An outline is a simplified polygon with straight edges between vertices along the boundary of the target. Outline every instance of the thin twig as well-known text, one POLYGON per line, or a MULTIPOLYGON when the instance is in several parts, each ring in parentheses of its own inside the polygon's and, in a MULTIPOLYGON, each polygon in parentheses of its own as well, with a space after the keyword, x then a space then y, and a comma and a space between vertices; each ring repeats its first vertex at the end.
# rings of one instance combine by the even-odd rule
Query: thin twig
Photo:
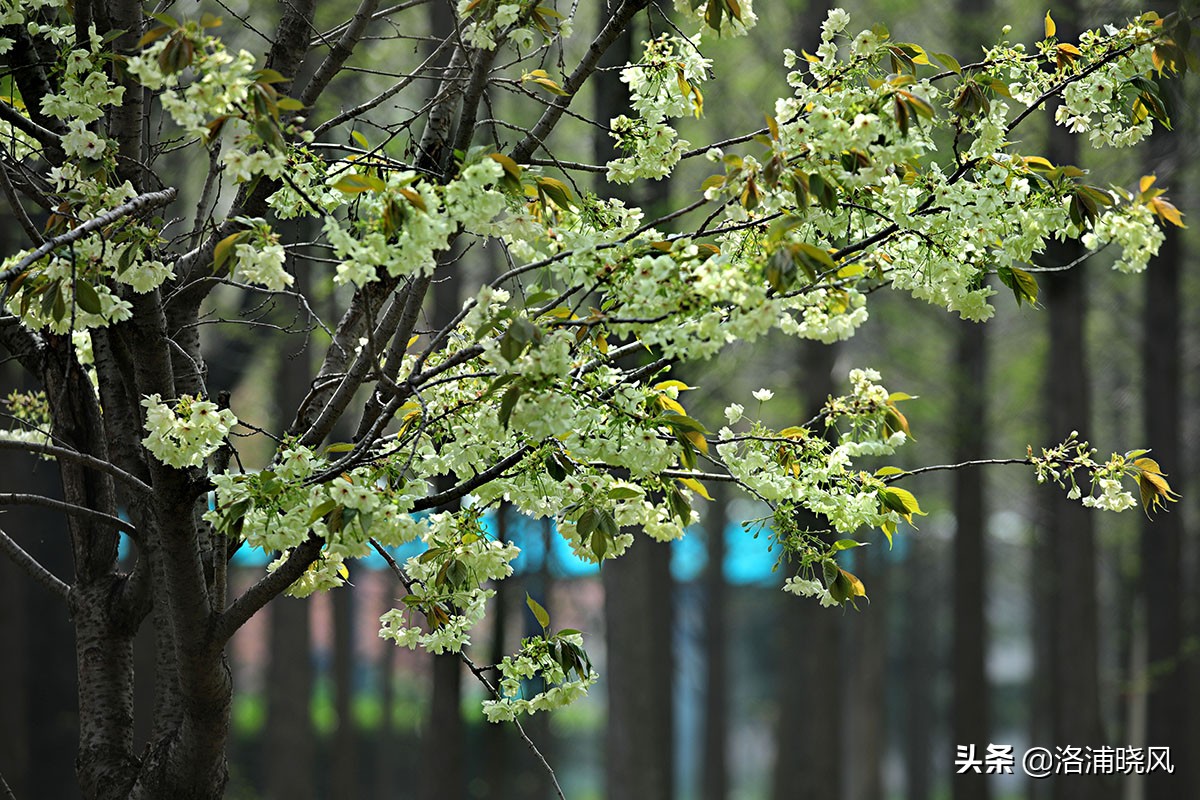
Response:
POLYGON ((4 778, 2 774, 0 774, 0 786, 2 786, 4 790, 7 800, 16 800, 15 796, 12 790, 4 778))
POLYGON ((40 233, 29 217, 20 200, 10 179, 6 168, 0 165, 0 185, 21 227, 35 244, 41 244, 44 240, 40 233))
POLYGON ((995 459, 983 459, 966 461, 954 464, 932 465, 918 468, 883 478, 885 484, 905 479, 914 475, 931 472, 956 470, 968 467, 991 465, 1003 465, 1014 464, 1029 465, 1033 462, 1028 458, 999 458, 995 459))
MULTIPOLYGON (((565 796, 557 780, 556 774, 548 761, 525 731, 519 720, 513 718, 512 722, 522 740, 538 760, 548 775, 560 800, 565 800, 565 796)), ((385 560, 390 568, 407 592, 411 593, 411 588, 416 581, 407 576, 391 554, 375 539, 371 537, 370 542, 373 547, 385 560)), ((501 695, 485 674, 483 669, 477 666, 467 654, 461 650, 456 654, 472 674, 487 690, 495 698, 500 699, 501 695)))

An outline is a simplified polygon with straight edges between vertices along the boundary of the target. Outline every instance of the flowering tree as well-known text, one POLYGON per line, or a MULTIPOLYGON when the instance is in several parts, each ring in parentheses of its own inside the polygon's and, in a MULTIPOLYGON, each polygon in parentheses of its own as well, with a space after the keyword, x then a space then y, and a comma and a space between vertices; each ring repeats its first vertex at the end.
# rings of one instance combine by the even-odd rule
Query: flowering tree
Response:
MULTIPOLYGON (((855 460, 890 455, 909 438, 901 401, 871 368, 852 370, 848 394, 829 398, 816 418, 776 431, 729 405, 723 422, 691 418, 671 366, 773 330, 825 342, 848 338, 867 317, 869 293, 889 285, 978 322, 989 318, 999 282, 1021 302, 1037 301, 1033 263, 1051 238, 1119 250, 1118 269, 1140 271, 1163 239, 1158 224, 1182 221, 1149 175, 1134 190, 1098 184, 1081 169, 1020 152, 1013 131, 1055 102, 1054 120, 1098 146, 1128 147, 1165 119, 1156 80, 1186 68, 1189 21, 1150 14, 1061 42, 1047 14, 1044 39, 1028 47, 1002 38, 975 64, 892 40, 881 25, 851 36, 845 11, 830 12, 815 53, 783 53, 791 94, 777 100, 762 129, 716 144, 683 141, 672 121, 704 112, 703 85, 717 69, 702 52, 715 37, 748 34, 757 21, 750 0, 677 0, 674 22, 648 0, 619 1, 597 32, 572 34, 575 4, 535 0, 461 0, 447 32, 377 92, 346 103, 325 90, 354 83, 347 65, 362 53, 406 64, 400 31, 421 0, 386 7, 364 0, 347 22, 319 31, 312 0, 288 2, 262 56, 226 46, 219 17, 146 14, 137 2, 6 2, 0 50, 7 60, 0 183, 29 244, 3 261, 0 343, 45 388, 10 396, 2 446, 59 462, 64 500, 4 493, 0 500, 53 506, 67 514, 76 572, 68 585, 20 547, 21 531, 0 532, 3 550, 70 607, 77 633, 81 728, 78 776, 87 797, 220 797, 232 690, 223 650, 231 635, 274 598, 340 587, 348 561, 420 539, 424 553, 392 568, 407 594, 383 619, 380 635, 401 646, 459 653, 492 693, 483 710, 493 722, 566 704, 597 680, 578 631, 553 629, 546 609, 529 601, 543 630, 489 673, 463 652, 497 582, 510 574, 519 549, 488 534, 482 516, 503 502, 532 517, 552 517, 577 556, 595 562, 620 557, 641 533, 663 541, 683 536, 708 481, 731 481, 772 508, 768 522, 792 566, 786 590, 831 604, 853 603, 866 589, 836 558, 873 528, 890 537, 922 510, 895 467, 864 471, 855 460), (320 368, 288 429, 267 433, 208 392, 200 331, 238 323, 209 318, 217 290, 290 301, 327 338, 320 368), (616 140, 620 156, 604 165, 569 161, 572 130, 589 123, 576 102, 612 42, 642 15, 662 30, 620 74, 633 99, 626 115, 597 123, 616 140), (618 184, 665 178, 690 159, 712 163, 696 199, 651 220, 637 207, 582 191, 575 179, 593 171, 618 184), (143 623, 157 628, 158 687, 150 748, 135 754, 132 737, 132 639, 143 623), (339 321, 322 322, 294 283, 297 270, 328 277, 344 302, 339 321), (275 555, 265 575, 241 595, 228 597, 227 562, 240 546, 275 555), (278 445, 266 469, 243 470, 228 436, 240 426, 269 434, 278 445), (419 325, 435 280, 459 285, 463 306, 438 310, 446 325, 419 325), (473 284, 458 258, 470 246, 490 248, 504 266, 473 284), (177 178, 189 161, 208 163, 202 189, 183 206, 177 178), (799 511, 815 512, 841 540, 798 526, 799 511), (496 92, 514 97, 509 119, 488 118, 496 92), (128 574, 116 568, 122 534, 137 554, 128 574), (339 421, 354 435, 330 442, 339 421)), ((1075 438, 1020 459, 1088 505, 1119 510, 1135 505, 1127 480, 1150 510, 1173 497, 1155 462, 1138 450, 1097 462, 1088 443, 1075 438)))

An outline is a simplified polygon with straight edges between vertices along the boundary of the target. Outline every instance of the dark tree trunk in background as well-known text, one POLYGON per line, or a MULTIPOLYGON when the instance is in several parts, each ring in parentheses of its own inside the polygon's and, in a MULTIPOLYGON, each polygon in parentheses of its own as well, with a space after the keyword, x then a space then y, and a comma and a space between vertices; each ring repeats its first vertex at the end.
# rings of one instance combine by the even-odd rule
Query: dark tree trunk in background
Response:
MULTIPOLYGON (((953 552, 953 712, 952 739, 954 745, 973 745, 981 755, 990 741, 989 722, 989 687, 986 670, 987 624, 985 604, 986 592, 986 516, 982 469, 964 469, 955 472, 953 482, 955 529, 953 552)), ((986 440, 986 343, 981 325, 964 321, 959 332, 956 357, 956 395, 954 461, 960 462, 983 457, 986 440)), ((952 784, 955 800, 988 800, 991 794, 987 776, 969 772, 955 775, 952 784)))
POLYGON ((929 800, 935 779, 944 778, 945 772, 940 767, 948 762, 939 751, 937 761, 940 770, 933 772, 933 743, 936 735, 935 722, 937 718, 935 683, 938 679, 935 633, 938 612, 936 575, 931 542, 914 535, 909 542, 909 557, 903 569, 907 590, 904 638, 905 674, 905 698, 904 751, 907 800, 929 800))
MULTIPOLYGON (((843 666, 840 642, 844 616, 838 609, 821 608, 815 600, 781 593, 777 601, 779 662, 781 666, 775 695, 778 703, 775 736, 776 752, 771 795, 772 800, 822 800, 842 797, 842 746, 845 711, 840 700, 843 666)), ((805 403, 804 419, 811 417, 834 390, 832 374, 837 347, 806 341, 799 347, 803 367, 799 388, 805 403)), ((814 516, 807 523, 811 528, 820 524, 814 516)))
MULTIPOLYGON (((25 752, 27 758, 26 795, 17 797, 43 797, 68 800, 81 796, 73 766, 79 735, 78 696, 73 629, 67 608, 42 587, 32 584, 25 573, 19 570, 13 581, 21 587, 31 616, 24 626, 26 634, 25 643, 8 651, 3 660, 19 661, 27 683, 19 688, 5 683, 5 704, 12 702, 15 710, 23 709, 26 715, 16 728, 6 729, 0 737, 13 743, 0 748, 5 754, 25 752)), ((38 561, 63 579, 73 574, 68 535, 61 516, 44 509, 10 506, 0 518, 0 525, 38 561)), ((62 497, 54 463, 38 462, 31 471, 29 458, 17 453, 4 454, 16 468, 4 471, 4 490, 62 497)), ((17 569, 4 557, 7 567, 17 569)))
MULTIPOLYGON (((1190 695, 1190 681, 1182 651, 1183 561, 1183 514, 1159 512, 1152 521, 1143 520, 1141 540, 1141 579, 1148 636, 1147 670, 1149 675, 1146 744, 1172 747, 1176 772, 1157 771, 1146 776, 1146 800, 1197 796, 1196 765, 1191 759, 1187 712, 1190 695)), ((1167 225, 1165 242, 1146 274, 1142 357, 1144 376, 1142 383, 1145 446, 1154 449, 1150 455, 1173 480, 1182 480, 1181 418, 1180 275, 1185 254, 1180 230, 1167 225)), ((1177 176, 1181 170, 1178 133, 1153 137, 1150 172, 1159 174, 1159 184, 1168 185, 1174 195, 1181 195, 1183 189, 1177 176)))
MULTIPOLYGON (((857 612, 853 610, 822 609, 837 614, 847 614, 849 635, 843 664, 850 664, 849 680, 843 684, 845 706, 850 712, 849 756, 846 760, 848 797, 852 800, 876 800, 885 796, 883 788, 883 762, 886 755, 887 709, 886 675, 887 661, 887 603, 870 604, 859 599, 857 612)), ((885 549, 870 547, 856 550, 852 569, 865 584, 868 596, 887 597, 888 567, 884 558, 885 549)))
MULTIPOLYGON (((673 649, 672 643, 673 621, 669 546, 648 540, 639 530, 632 548, 621 558, 605 563, 601 571, 605 597, 608 715, 606 738, 606 789, 608 800, 672 800, 674 779, 674 735, 672 691, 673 649)), ((604 122, 627 111, 629 94, 615 71, 598 73, 593 81, 596 119, 604 122)), ((633 32, 627 28, 610 48, 602 65, 614 66, 630 62, 633 52, 633 32)), ((615 156, 612 139, 599 131, 593 144, 601 164, 615 156)), ((597 3, 597 13, 601 24, 610 17, 616 2, 597 3)), ((629 199, 622 187, 610 187, 600 179, 601 194, 629 199)))
POLYGON ((358 785, 358 762, 357 734, 353 711, 356 663, 354 648, 354 628, 355 598, 353 592, 333 590, 330 594, 333 615, 333 652, 332 656, 335 712, 337 723, 333 736, 333 786, 332 797, 336 800, 357 800, 360 796, 358 785))
MULTIPOLYGON (((1049 603, 1042 608, 1049 617, 1050 671, 1034 681, 1051 681, 1051 741, 1037 744, 1081 747, 1107 744, 1100 711, 1096 548, 1093 511, 1066 497, 1057 487, 1047 486, 1042 493, 1047 509, 1047 545, 1033 567, 1032 580, 1048 585, 1049 603)), ((1049 444, 1062 441, 1074 430, 1087 431, 1091 417, 1090 381, 1085 340, 1086 300, 1086 264, 1067 271, 1047 274, 1040 294, 1047 309, 1051 342, 1046 374, 1045 395, 1049 444)), ((1098 800, 1117 796, 1106 776, 1070 775, 1051 779, 1054 800, 1098 800)), ((1077 140, 1058 125, 1050 133, 1049 159, 1056 164, 1077 164, 1079 156, 1077 140)), ((1081 12, 1077 1, 1059 3, 1054 9, 1060 41, 1076 41, 1081 12)), ((1053 243, 1047 249, 1047 264, 1068 264, 1083 254, 1079 242, 1053 243)))
MULTIPOLYGON (((987 583, 986 543, 987 511, 984 500, 984 472, 979 469, 964 469, 953 473, 953 496, 955 523, 952 576, 953 583, 952 664, 953 684, 952 745, 972 745, 982 754, 990 740, 990 689, 986 670, 988 634, 986 611, 987 583)), ((955 378, 954 459, 956 463, 985 457, 987 438, 987 343, 984 325, 968 321, 957 321, 955 378)), ((992 2, 958 0, 955 29, 960 41, 974 46, 983 42, 982 22, 992 2)), ((987 776, 969 772, 953 775, 952 786, 954 800, 991 800, 991 787, 987 776)))
POLYGON ((422 800, 456 800, 462 797, 464 788, 462 751, 463 729, 460 713, 461 689, 461 663, 457 654, 446 653, 431 657, 432 669, 432 692, 429 713, 426 718, 426 726, 422 733, 423 753, 420 779, 422 800))
MULTIPOLYGON (((509 730, 511 726, 496 724, 485 724, 482 733, 482 764, 479 770, 483 776, 485 787, 480 797, 495 799, 508 797, 511 793, 508 784, 512 770, 509 760, 509 730)), ((513 597, 521 595, 520 590, 514 593, 508 581, 501 581, 494 586, 496 594, 491 603, 492 634, 486 662, 490 664, 498 664, 507 653, 510 607, 513 597)), ((496 539, 500 541, 510 541, 509 523, 511 510, 506 504, 501 504, 497 512, 496 539)), ((541 750, 546 743, 535 740, 541 750)))
MULTIPOLYGON (((311 718, 311 701, 313 690, 313 671, 309 602, 285 597, 271 604, 269 622, 270 645, 266 687, 267 714, 264 745, 267 800, 312 800, 315 796, 315 741, 311 718)), ((284 358, 280 363, 278 413, 284 426, 289 420, 283 419, 299 406, 308 391, 311 374, 309 360, 304 353, 284 358)), ((301 269, 297 274, 296 291, 307 292, 308 275, 301 269)))
MULTIPOLYGON (((551 599, 553 583, 549 568, 549 552, 554 534, 550 520, 544 518, 537 525, 542 551, 546 555, 536 569, 531 571, 522 581, 523 588, 514 599, 517 622, 523 637, 540 635, 542 630, 525 602, 525 593, 546 608, 554 620, 554 604, 551 599)), ((553 796, 549 776, 542 766, 522 744, 507 751, 518 755, 504 767, 509 773, 510 791, 499 797, 519 797, 534 800, 546 800, 553 796)), ((536 714, 523 723, 527 734, 552 766, 556 766, 550 734, 550 714, 536 714)), ((492 725, 505 734, 510 726, 492 725)), ((552 623, 554 629, 562 626, 558 623, 552 623)))
MULTIPOLYGON (((431 656, 432 670, 432 699, 422 732, 422 774, 420 780, 422 800, 455 800, 463 796, 464 789, 462 753, 464 740, 464 728, 461 717, 461 663, 456 653, 431 656)), ((458 311, 456 291, 450 281, 442 281, 434 284, 432 293, 432 308, 427 308, 431 328, 441 328, 458 311)), ((425 46, 427 55, 432 55, 437 39, 454 30, 456 23, 452 3, 432 2, 427 5, 429 27, 434 37, 425 46)), ((437 81, 429 81, 429 89, 431 101, 438 88, 437 81)), ((452 54, 446 53, 439 64, 444 67, 449 63, 452 54)))
MULTIPOLYGON (((781 666, 775 695, 779 704, 774 733, 776 751, 771 784, 771 800, 806 800, 820 798, 840 798, 843 789, 842 768, 843 711, 840 694, 842 675, 839 668, 842 615, 821 607, 812 599, 783 595, 777 599, 779 662, 781 666)), ((801 368, 798 390, 803 399, 805 420, 813 415, 834 390, 832 372, 838 347, 808 341, 797 344, 801 368)), ((820 41, 820 26, 833 4, 828 0, 808 0, 803 12, 793 17, 792 36, 796 47, 814 53, 820 41)), ((819 528, 819 520, 810 516, 807 526, 819 528)))
MULTIPOLYGON (((395 767, 399 747, 395 727, 396 701, 396 654, 398 648, 387 642, 382 651, 379 666, 379 677, 381 716, 381 722, 375 749, 376 757, 373 773, 375 777, 375 784, 372 798, 385 798, 393 794, 396 781, 401 780, 401 775, 395 767)), ((394 606, 390 601, 384 603, 383 612, 391 610, 394 606)))
POLYGON ((605 563, 602 574, 604 584, 607 655, 608 728, 607 733, 607 797, 611 800, 673 800, 673 667, 670 548, 667 544, 655 542, 636 531, 637 539, 624 557, 605 563))
POLYGON ((704 654, 705 670, 701 787, 702 800, 726 800, 729 788, 728 741, 730 732, 729 693, 730 678, 728 658, 729 640, 728 609, 729 593, 725 575, 726 529, 730 520, 729 510, 730 490, 725 484, 716 484, 710 491, 714 500, 706 509, 705 530, 707 550, 707 565, 703 580, 704 614, 704 654))
POLYGON ((310 800, 315 797, 315 746, 311 723, 310 704, 313 676, 309 623, 309 604, 303 600, 284 597, 271 606, 269 626, 270 648, 266 686, 267 712, 264 746, 267 800, 310 800))

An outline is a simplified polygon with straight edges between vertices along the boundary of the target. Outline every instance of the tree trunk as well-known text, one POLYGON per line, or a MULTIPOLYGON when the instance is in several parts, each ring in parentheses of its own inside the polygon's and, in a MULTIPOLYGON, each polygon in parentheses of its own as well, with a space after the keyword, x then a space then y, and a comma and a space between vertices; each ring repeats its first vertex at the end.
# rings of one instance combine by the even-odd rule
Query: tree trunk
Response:
POLYGON ((672 601, 669 545, 647 539, 638 531, 638 539, 623 557, 606 563, 602 570, 605 599, 608 704, 606 796, 611 800, 672 800, 674 780, 672 601))
MULTIPOLYGON (((977 469, 956 470, 953 482, 955 529, 953 553, 953 711, 952 744, 973 746, 982 754, 991 740, 989 729, 989 687, 986 671, 987 623, 985 604, 986 590, 986 519, 982 470, 977 469)), ((976 323, 962 322, 959 330, 956 359, 956 396, 954 462, 983 458, 986 439, 986 343, 982 327, 976 323)), ((989 800, 991 793, 987 775, 967 772, 953 776, 953 792, 956 800, 989 800)))
POLYGON ((313 765, 315 761, 315 743, 312 730, 310 705, 313 679, 309 604, 305 601, 283 598, 272 605, 269 625, 270 645, 266 685, 267 713, 265 733, 266 800, 312 800, 315 795, 313 765))
POLYGON ((331 596, 333 633, 333 674, 335 713, 337 725, 333 735, 333 786, 332 797, 336 800, 354 800, 359 797, 357 735, 353 712, 354 681, 356 664, 354 649, 354 628, 355 596, 350 590, 333 591, 331 596))
MULTIPOLYGON (((1049 585, 1050 673, 1039 677, 1052 683, 1050 746, 1095 746, 1107 744, 1100 712, 1098 618, 1094 517, 1089 509, 1065 497, 1057 487, 1047 487, 1043 493, 1047 509, 1047 556, 1034 564, 1033 581, 1049 585)), ((1087 427, 1091 411, 1090 387, 1085 340, 1086 299, 1085 264, 1063 272, 1048 274, 1042 291, 1050 327, 1050 350, 1045 385, 1049 443, 1062 441, 1074 430, 1087 427)), ((1116 796, 1103 775, 1070 775, 1051 779, 1054 800, 1097 800, 1116 796)), ((1048 157, 1055 164, 1075 164, 1079 155, 1076 139, 1059 126, 1052 127, 1048 157)), ((1067 2, 1055 8, 1060 41, 1075 41, 1081 12, 1077 2, 1067 2)), ((1052 242, 1045 257, 1050 265, 1069 264, 1082 254, 1081 244, 1052 242)))
MULTIPOLYGON (((842 775, 842 745, 845 711, 841 701, 842 667, 840 646, 844 617, 838 610, 819 607, 815 600, 798 598, 781 593, 777 601, 779 662, 783 666, 779 672, 777 689, 778 711, 775 734, 776 751, 771 797, 775 800, 818 800, 841 797, 844 786, 842 775)), ((799 387, 804 398, 806 413, 801 416, 807 419, 818 410, 834 389, 832 372, 838 348, 812 341, 801 344, 802 379, 799 387)), ((820 522, 813 516, 801 525, 817 530, 820 522)))
MULTIPOLYGON (((846 707, 850 710, 850 737, 848 745, 853 753, 853 760, 847 760, 847 787, 849 800, 874 800, 885 796, 883 789, 883 762, 886 755, 887 708, 886 678, 887 649, 886 604, 866 604, 860 601, 858 611, 850 610, 848 646, 843 655, 844 663, 851 665, 849 680, 844 686, 846 707)), ((868 595, 887 596, 887 567, 882 558, 883 551, 875 548, 864 548, 855 553, 855 568, 866 586, 868 595)))
MULTIPOLYGON (((1190 683, 1182 646, 1183 564, 1183 519, 1180 513, 1158 513, 1153 520, 1143 520, 1141 536, 1141 580, 1148 636, 1147 745, 1168 746, 1178 755, 1174 774, 1159 770, 1146 775, 1146 800, 1195 796, 1200 787, 1195 782, 1195 765, 1191 763, 1187 711, 1190 695, 1190 683)), ((1144 375, 1142 382, 1145 446, 1154 448, 1151 455, 1166 473, 1179 475, 1182 466, 1181 433, 1180 275, 1184 257, 1182 237, 1177 229, 1167 225, 1165 242, 1146 274, 1142 356, 1144 375)), ((1170 136, 1156 135, 1152 141, 1150 172, 1159 174, 1161 184, 1169 181, 1173 193, 1181 193, 1178 144, 1181 131, 1170 136)))
POLYGON ((714 501, 708 506, 705 521, 705 539, 707 546, 707 565, 703 579, 705 624, 704 643, 704 660, 705 664, 703 749, 701 775, 703 800, 727 800, 729 789, 728 740, 730 731, 729 696, 730 679, 728 658, 729 638, 728 612, 729 594, 725 573, 725 563, 727 550, 726 531, 729 524, 729 488, 719 483, 711 491, 714 501))
MULTIPOLYGON (((952 646, 953 700, 952 744, 973 746, 983 754, 990 740, 990 687, 987 676, 988 621, 986 615, 987 581, 986 543, 987 519, 982 469, 956 470, 953 476, 955 531, 953 550, 953 633, 952 646)), ((961 321, 957 324, 955 387, 954 461, 959 463, 984 457, 987 440, 987 372, 988 351, 985 327, 977 322, 961 321)), ((990 0, 982 3, 959 0, 956 4, 955 29, 960 39, 975 47, 985 41, 981 23, 991 7, 990 0)), ((991 787, 987 775, 968 772, 953 775, 952 788, 955 800, 991 800, 991 787)))
MULTIPOLYGON (((909 557, 905 564, 903 577, 907 585, 904 643, 906 693, 905 698, 904 754, 906 766, 906 800, 929 800, 935 780, 943 777, 944 771, 933 772, 933 744, 936 740, 938 657, 934 633, 937 629, 937 617, 940 610, 936 601, 938 593, 931 577, 938 574, 929 540, 914 535, 909 544, 909 557)), ((936 761, 940 765, 946 763, 939 751, 936 761)))

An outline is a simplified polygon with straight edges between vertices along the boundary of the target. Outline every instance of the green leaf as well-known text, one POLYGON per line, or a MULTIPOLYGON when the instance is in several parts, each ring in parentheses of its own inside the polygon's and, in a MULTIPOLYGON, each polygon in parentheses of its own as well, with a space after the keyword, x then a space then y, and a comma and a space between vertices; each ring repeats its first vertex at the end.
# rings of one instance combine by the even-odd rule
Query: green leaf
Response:
POLYGON ((521 386, 517 385, 513 385, 508 388, 502 397, 499 409, 499 420, 505 430, 507 429, 515 406, 523 390, 521 386))
POLYGON ((947 53, 930 52, 928 54, 938 61, 948 69, 957 74, 962 74, 962 68, 957 59, 947 53))
POLYGON ((998 276, 1005 285, 1012 290, 1019 306, 1024 302, 1028 302, 1032 305, 1036 304, 1039 293, 1039 286, 1033 275, 1017 267, 1001 267, 997 272, 998 276))
POLYGON ((343 177, 333 184, 333 188, 348 194, 356 194, 368 191, 382 192, 386 187, 386 183, 378 177, 356 174, 350 174, 343 177))
POLYGON ((581 514, 576 523, 576 527, 578 534, 582 537, 587 537, 596 530, 599 524, 599 517, 595 508, 588 508, 581 514))
POLYGON ((257 83, 269 85, 270 84, 285 82, 289 80, 276 70, 268 68, 264 68, 253 73, 257 83))
POLYGON ((338 507, 338 503, 332 499, 327 499, 310 512, 309 521, 310 526, 338 507))
POLYGON ((95 288, 85 280, 80 279, 75 281, 75 296, 76 302, 81 309, 90 314, 98 315, 102 313, 102 305, 101 300, 95 288))
POLYGON ((538 177, 535 181, 539 195, 550 200, 559 207, 564 209, 576 206, 577 204, 568 186, 560 180, 548 177, 538 177))
POLYGON ((834 551, 841 551, 869 545, 869 542, 862 542, 851 539, 842 539, 835 542, 832 546, 834 551))
POLYGON ((922 516, 927 515, 921 509, 914 495, 910 492, 901 488, 891 487, 880 490, 879 495, 885 508, 895 511, 911 525, 913 522, 912 518, 913 514, 922 516))
POLYGON ((603 532, 596 530, 591 535, 589 544, 591 549, 597 560, 603 560, 608 550, 608 539, 603 532))

